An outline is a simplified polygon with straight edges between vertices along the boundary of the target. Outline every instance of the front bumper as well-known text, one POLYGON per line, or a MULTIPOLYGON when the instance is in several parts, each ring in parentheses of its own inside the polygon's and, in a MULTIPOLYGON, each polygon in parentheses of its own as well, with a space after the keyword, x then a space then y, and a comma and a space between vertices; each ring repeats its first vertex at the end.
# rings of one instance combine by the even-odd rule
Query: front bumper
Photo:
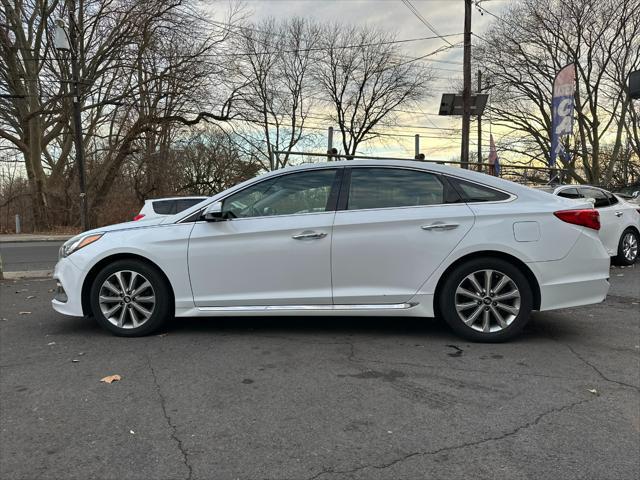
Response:
POLYGON ((82 301, 81 295, 84 276, 83 272, 68 258, 61 258, 56 265, 54 270, 53 277, 59 284, 59 289, 57 289, 55 298, 51 302, 54 310, 60 313, 71 316, 83 316, 82 301))

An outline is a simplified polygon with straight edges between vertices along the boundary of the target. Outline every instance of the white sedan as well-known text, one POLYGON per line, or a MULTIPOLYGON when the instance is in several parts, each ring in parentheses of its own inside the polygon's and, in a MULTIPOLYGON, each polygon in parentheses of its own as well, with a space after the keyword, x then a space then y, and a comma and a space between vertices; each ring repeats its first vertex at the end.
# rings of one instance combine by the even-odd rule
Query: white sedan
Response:
POLYGON ((503 341, 517 334, 526 325, 532 310, 549 310, 603 302, 608 291, 609 257, 598 237, 599 215, 589 202, 578 203, 484 174, 427 163, 376 160, 335 162, 294 167, 268 173, 229 189, 177 215, 146 222, 131 222, 88 231, 64 244, 54 274, 59 288, 52 305, 56 311, 73 316, 92 315, 102 326, 119 336, 137 336, 151 333, 170 317, 193 317, 259 315, 334 315, 443 317, 458 334, 475 341, 503 341))
POLYGON ((582 201, 586 199, 591 201, 599 212, 600 216, 601 228, 598 233, 605 248, 616 264, 631 265, 635 263, 638 257, 640 238, 640 208, 603 189, 587 185, 564 185, 553 188, 550 193, 566 198, 582 201))

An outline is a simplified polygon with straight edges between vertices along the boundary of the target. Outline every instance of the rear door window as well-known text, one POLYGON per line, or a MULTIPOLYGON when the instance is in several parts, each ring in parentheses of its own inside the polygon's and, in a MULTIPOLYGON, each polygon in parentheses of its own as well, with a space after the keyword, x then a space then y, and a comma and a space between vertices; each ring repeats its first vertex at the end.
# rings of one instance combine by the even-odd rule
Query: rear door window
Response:
POLYGON ((579 193, 577 188, 568 188, 560 191, 557 195, 561 197, 573 199, 577 199, 582 198, 582 195, 579 193))
POLYGON ((609 200, 603 191, 595 188, 584 187, 580 189, 585 198, 591 198, 595 199, 595 208, 599 208, 608 207, 610 204, 609 200))
POLYGON ((605 193, 609 200, 610 204, 610 205, 614 205, 618 203, 619 203, 619 201, 617 197, 611 193, 609 192, 605 192, 605 193))
POLYGON ((447 191, 449 187, 435 174, 407 169, 385 168, 352 168, 347 208, 351 210, 392 208, 433 205, 450 203, 449 196, 447 191))
POLYGON ((205 199, 181 199, 177 200, 176 212, 174 213, 178 213, 183 211, 203 201, 205 199))
POLYGON ((161 200, 159 201, 154 201, 153 205, 154 213, 162 215, 170 215, 176 213, 176 208, 177 200, 161 200))

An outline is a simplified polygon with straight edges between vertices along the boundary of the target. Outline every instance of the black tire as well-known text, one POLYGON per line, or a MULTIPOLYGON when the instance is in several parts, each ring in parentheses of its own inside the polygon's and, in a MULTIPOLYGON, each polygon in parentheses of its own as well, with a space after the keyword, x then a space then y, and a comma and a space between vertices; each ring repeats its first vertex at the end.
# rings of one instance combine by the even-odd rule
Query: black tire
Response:
MULTIPOLYGON (((440 314, 455 333, 469 340, 476 342, 501 342, 511 339, 521 331, 529 320, 533 305, 533 297, 531 285, 521 270, 509 262, 498 258, 484 257, 471 260, 461 264, 448 273, 446 279, 439 292, 438 302, 440 314), (485 332, 479 331, 464 323, 456 308, 456 291, 463 281, 471 274, 484 270, 492 270, 510 278, 517 288, 519 295, 519 311, 507 326, 497 331, 485 332)), ((483 303, 469 307, 472 313, 476 308, 483 310, 486 306, 483 303)), ((478 318, 481 322, 482 312, 478 318)), ((496 274, 496 278, 501 278, 496 274)))
MULTIPOLYGON (((117 336, 134 337, 148 335, 156 331, 173 315, 172 308, 173 303, 171 290, 164 277, 156 268, 142 261, 133 259, 124 259, 113 262, 101 270, 94 279, 90 292, 90 303, 93 316, 99 325, 117 336), (151 292, 155 298, 155 302, 151 305, 147 303, 143 305, 152 314, 142 323, 136 327, 131 324, 126 328, 116 325, 106 317, 101 308, 99 298, 104 282, 118 272, 134 272, 148 281, 153 291, 147 290, 147 296, 151 292)), ((138 311, 133 313, 137 316, 140 315, 138 311)), ((130 309, 134 306, 126 304, 130 309)), ((127 314, 124 314, 126 323, 127 314)), ((113 293, 114 299, 117 294, 113 293)))
POLYGON ((622 234, 619 240, 617 252, 617 256, 612 259, 614 264, 624 266, 628 266, 632 265, 637 261, 638 257, 638 246, 640 243, 640 237, 637 231, 632 228, 627 228, 622 234), (627 258, 624 251, 625 247, 624 243, 629 234, 634 238, 636 247, 635 251, 635 255, 632 255, 631 258, 627 258))

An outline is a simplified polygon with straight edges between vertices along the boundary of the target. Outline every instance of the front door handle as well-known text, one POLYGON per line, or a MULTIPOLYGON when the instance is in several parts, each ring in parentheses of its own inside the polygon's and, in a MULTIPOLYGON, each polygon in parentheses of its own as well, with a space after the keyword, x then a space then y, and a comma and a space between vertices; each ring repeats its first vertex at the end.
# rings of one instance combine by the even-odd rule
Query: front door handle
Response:
POLYGON ((616 211, 615 214, 617 217, 621 217, 623 214, 623 212, 621 211, 616 211))
POLYGON ((444 223, 438 223, 436 224, 424 225, 420 227, 424 230, 451 230, 456 228, 459 227, 459 224, 449 223, 450 224, 444 223))
POLYGON ((304 231, 300 233, 292 236, 293 239, 300 240, 320 239, 327 236, 327 234, 323 232, 308 231, 304 231))

